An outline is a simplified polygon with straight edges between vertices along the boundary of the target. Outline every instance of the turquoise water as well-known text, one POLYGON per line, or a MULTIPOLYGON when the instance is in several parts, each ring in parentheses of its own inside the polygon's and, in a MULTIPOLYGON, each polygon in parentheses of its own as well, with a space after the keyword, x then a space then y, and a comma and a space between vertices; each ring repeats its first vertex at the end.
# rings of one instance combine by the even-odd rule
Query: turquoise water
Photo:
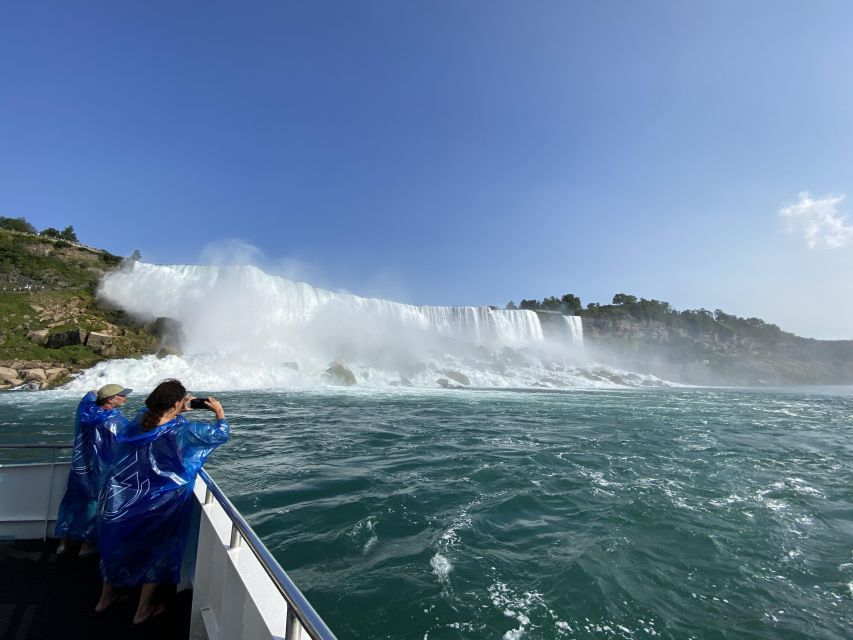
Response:
MULTIPOLYGON (((385 392, 247 392, 219 394, 233 427, 233 439, 211 457, 208 468, 339 637, 432 639, 449 638, 849 638, 853 622, 853 393, 843 389, 752 391, 684 389, 556 392, 459 391, 385 392)), ((0 441, 70 441, 74 397, 56 393, 0 394, 0 441)))

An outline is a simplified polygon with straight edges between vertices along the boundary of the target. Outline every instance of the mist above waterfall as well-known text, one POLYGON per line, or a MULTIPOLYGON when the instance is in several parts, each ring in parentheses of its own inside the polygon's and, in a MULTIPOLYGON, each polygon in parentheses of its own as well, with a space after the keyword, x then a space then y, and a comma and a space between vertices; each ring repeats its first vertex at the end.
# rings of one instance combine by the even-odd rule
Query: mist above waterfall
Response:
POLYGON ((329 380, 325 373, 332 363, 340 363, 353 372, 359 385, 436 387, 441 380, 478 387, 520 387, 553 388, 610 385, 624 381, 623 376, 605 369, 591 370, 586 364, 580 318, 561 316, 542 322, 536 312, 525 310, 494 310, 487 307, 452 307, 418 306, 330 291, 268 274, 254 266, 163 266, 133 261, 104 277, 97 292, 101 299, 144 321, 166 316, 180 323, 182 356, 102 363, 70 384, 81 388, 110 376, 121 378, 123 384, 147 388, 168 375, 179 376, 194 388, 259 388, 321 385, 329 380))

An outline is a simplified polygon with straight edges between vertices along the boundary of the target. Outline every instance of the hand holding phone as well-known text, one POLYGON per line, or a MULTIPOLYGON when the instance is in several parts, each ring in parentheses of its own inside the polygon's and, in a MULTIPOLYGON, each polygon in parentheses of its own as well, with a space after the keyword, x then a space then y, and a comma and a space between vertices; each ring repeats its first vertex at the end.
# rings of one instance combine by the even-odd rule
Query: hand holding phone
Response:
POLYGON ((190 409, 204 409, 213 410, 206 403, 209 398, 205 397, 203 398, 192 398, 189 403, 190 409))

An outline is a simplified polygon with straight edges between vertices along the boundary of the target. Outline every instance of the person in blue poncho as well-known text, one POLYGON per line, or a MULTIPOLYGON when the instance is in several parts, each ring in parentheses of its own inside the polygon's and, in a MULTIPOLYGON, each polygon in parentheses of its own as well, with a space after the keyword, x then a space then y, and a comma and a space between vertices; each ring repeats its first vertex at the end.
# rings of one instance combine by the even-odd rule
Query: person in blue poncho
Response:
POLYGON ((72 461, 66 490, 58 512, 55 533, 61 540, 56 552, 63 555, 68 549, 70 541, 82 542, 79 555, 83 557, 95 554, 97 504, 104 477, 116 452, 116 437, 130 422, 119 410, 132 390, 117 384, 109 384, 85 395, 78 405, 72 461))
POLYGON ((146 408, 133 420, 119 440, 127 448, 123 457, 116 462, 105 481, 98 507, 100 534, 98 541, 103 581, 103 589, 95 610, 100 613, 118 599, 116 588, 142 585, 138 606, 133 619, 135 625, 163 612, 163 605, 154 601, 157 584, 179 583, 183 553, 190 529, 191 497, 197 473, 213 450, 228 440, 230 430, 221 405, 215 398, 208 398, 204 404, 216 415, 216 422, 191 422, 182 414, 188 410, 191 398, 178 380, 168 380, 158 385, 145 401, 146 408))

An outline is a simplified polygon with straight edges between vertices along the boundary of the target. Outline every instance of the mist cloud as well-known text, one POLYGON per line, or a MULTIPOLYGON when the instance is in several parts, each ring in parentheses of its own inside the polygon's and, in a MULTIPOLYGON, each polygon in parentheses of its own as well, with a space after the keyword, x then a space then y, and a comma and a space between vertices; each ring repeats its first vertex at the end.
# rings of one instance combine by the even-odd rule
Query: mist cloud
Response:
POLYGON ((250 243, 238 238, 229 238, 223 240, 211 242, 205 245, 200 254, 199 264, 223 267, 253 265, 269 273, 284 277, 294 281, 315 283, 323 279, 319 269, 307 263, 288 257, 271 260, 262 249, 250 243))
MULTIPOLYGON (((239 238, 229 238, 207 243, 199 254, 199 264, 219 267, 254 266, 269 274, 276 275, 297 282, 309 283, 314 286, 342 293, 351 293, 350 291, 334 284, 324 269, 306 260, 288 256, 271 258, 260 248, 239 238)), ((402 279, 390 270, 386 269, 364 279, 358 286, 359 295, 394 300, 407 300, 408 294, 402 279)))
POLYGON ((821 244, 831 248, 838 248, 853 245, 853 226, 847 224, 847 216, 838 212, 837 206, 845 199, 845 195, 830 195, 820 198, 811 198, 808 192, 800 192, 798 202, 779 209, 779 214, 791 234, 801 234, 809 249, 814 249, 821 244))
POLYGON ((265 259, 264 253, 254 245, 239 239, 228 239, 209 243, 203 248, 200 258, 202 264, 224 267, 250 264, 255 265, 261 264, 265 259))

